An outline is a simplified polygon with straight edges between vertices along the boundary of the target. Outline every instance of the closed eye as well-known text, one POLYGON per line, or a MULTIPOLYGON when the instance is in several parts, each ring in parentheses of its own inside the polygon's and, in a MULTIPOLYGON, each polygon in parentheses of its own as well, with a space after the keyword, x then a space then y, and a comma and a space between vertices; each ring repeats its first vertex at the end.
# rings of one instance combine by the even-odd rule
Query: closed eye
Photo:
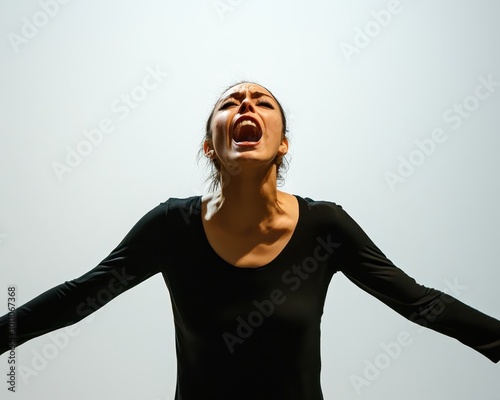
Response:
POLYGON ((223 110, 229 108, 231 106, 235 106, 238 104, 234 101, 229 100, 222 104, 219 108, 219 110, 223 110))
POLYGON ((274 109, 274 107, 270 102, 263 100, 259 100, 257 103, 257 105, 272 109, 274 109))

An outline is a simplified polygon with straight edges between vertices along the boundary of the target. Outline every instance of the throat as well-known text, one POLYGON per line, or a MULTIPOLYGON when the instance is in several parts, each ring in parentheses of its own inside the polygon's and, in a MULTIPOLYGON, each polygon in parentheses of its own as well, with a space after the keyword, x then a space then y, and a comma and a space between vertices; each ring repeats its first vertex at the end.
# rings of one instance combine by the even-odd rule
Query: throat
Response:
POLYGON ((202 205, 202 218, 204 230, 209 243, 218 256, 234 267, 247 268, 257 268, 265 266, 275 259, 286 247, 290 241, 297 227, 299 219, 299 208, 298 199, 294 196, 288 194, 282 206, 283 213, 275 214, 273 219, 259 221, 245 218, 243 221, 233 215, 228 221, 231 213, 225 214, 225 206, 220 209, 221 213, 207 221, 205 217, 207 200, 202 205))
POLYGON ((244 125, 235 130, 234 136, 233 138, 236 143, 242 142, 258 142, 262 135, 260 131, 253 125, 244 125))
POLYGON ((251 237, 257 235, 266 235, 276 229, 280 229, 288 225, 290 221, 295 221, 298 214, 298 202, 296 197, 286 193, 281 192, 277 192, 276 196, 269 197, 265 196, 256 196, 255 193, 245 193, 249 196, 240 196, 243 194, 227 193, 225 190, 210 194, 204 201, 204 206, 203 213, 205 222, 211 220, 222 229, 230 231, 236 235, 242 237, 251 237))

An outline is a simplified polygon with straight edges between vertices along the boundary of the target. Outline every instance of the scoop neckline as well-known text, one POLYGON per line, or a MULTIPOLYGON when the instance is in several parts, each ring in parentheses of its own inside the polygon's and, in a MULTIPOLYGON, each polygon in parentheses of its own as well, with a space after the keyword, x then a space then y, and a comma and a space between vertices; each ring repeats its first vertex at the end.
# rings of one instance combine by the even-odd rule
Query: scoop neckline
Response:
POLYGON ((276 263, 293 247, 298 235, 298 231, 302 224, 304 211, 304 201, 299 195, 291 194, 297 199, 298 205, 298 219, 290 238, 281 251, 270 261, 262 266, 254 267, 239 267, 230 263, 219 255, 212 246, 209 241, 202 220, 203 217, 202 212, 202 195, 199 194, 196 207, 200 210, 198 220, 201 235, 204 243, 208 248, 214 258, 218 260, 217 265, 221 264, 228 269, 246 271, 259 271, 266 270, 271 266, 276 263))

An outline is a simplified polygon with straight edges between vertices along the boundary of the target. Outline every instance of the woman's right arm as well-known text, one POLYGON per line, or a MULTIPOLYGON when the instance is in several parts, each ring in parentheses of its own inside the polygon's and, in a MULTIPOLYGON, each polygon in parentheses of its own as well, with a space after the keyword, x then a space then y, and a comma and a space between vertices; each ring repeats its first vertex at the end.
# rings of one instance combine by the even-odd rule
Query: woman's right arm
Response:
POLYGON ((165 260, 166 246, 168 244, 166 220, 168 201, 158 205, 139 220, 116 248, 101 262, 93 269, 76 279, 65 282, 41 294, 17 309, 14 314, 15 323, 8 313, 0 318, 0 354, 29 340, 60 328, 76 323, 100 308, 116 297, 159 272, 165 260))

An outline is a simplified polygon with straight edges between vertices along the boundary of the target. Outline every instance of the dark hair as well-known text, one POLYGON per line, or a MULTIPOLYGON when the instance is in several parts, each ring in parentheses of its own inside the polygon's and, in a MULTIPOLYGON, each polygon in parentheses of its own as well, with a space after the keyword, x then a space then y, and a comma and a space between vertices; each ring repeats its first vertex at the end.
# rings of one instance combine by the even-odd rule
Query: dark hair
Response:
MULTIPOLYGON (((215 191, 221 184, 220 162, 216 159, 211 159, 207 161, 210 169, 210 173, 206 180, 206 182, 210 181, 209 191, 215 191)), ((267 90, 272 96, 278 105, 282 120, 282 139, 290 140, 287 135, 288 131, 286 115, 282 106, 275 96, 264 86, 254 82, 248 81, 240 81, 229 86, 222 91, 221 95, 233 87, 244 83, 248 83, 258 85, 267 90)), ((201 144, 201 147, 198 153, 199 160, 203 155, 203 143, 206 141, 212 142, 212 135, 211 126, 212 120, 218 100, 217 100, 207 120, 205 127, 205 134, 201 144)), ((277 166, 278 172, 277 178, 278 184, 282 184, 284 181, 283 173, 287 171, 289 163, 285 156, 277 156, 275 161, 277 166)))

